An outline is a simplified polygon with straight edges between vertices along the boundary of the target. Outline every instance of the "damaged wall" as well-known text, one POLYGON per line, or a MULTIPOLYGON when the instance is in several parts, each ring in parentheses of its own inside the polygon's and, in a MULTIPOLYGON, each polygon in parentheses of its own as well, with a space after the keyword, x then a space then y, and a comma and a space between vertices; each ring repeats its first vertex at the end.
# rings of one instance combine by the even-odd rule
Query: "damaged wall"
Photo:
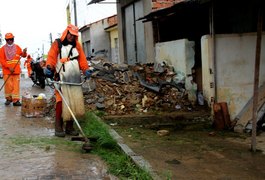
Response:
POLYGON ((174 72, 177 73, 179 78, 184 78, 185 82, 185 87, 187 91, 189 96, 189 100, 195 103, 197 98, 196 97, 197 85, 194 83, 192 83, 192 66, 193 68, 195 62, 194 57, 194 43, 193 41, 189 41, 186 39, 182 39, 180 40, 170 41, 161 43, 157 43, 155 46, 155 51, 156 53, 155 58, 155 62, 159 63, 163 63, 164 62, 168 65, 173 67, 174 68, 174 72))
MULTIPOLYGON (((254 70, 256 46, 256 33, 246 33, 244 34, 216 35, 215 51, 216 65, 216 74, 217 102, 227 102, 231 119, 234 119, 238 114, 244 107, 253 96, 254 70)), ((202 56, 203 78, 203 91, 206 98, 210 104, 210 97, 214 97, 214 88, 210 88, 210 83, 214 82, 210 73, 210 69, 214 70, 213 69, 212 52, 210 47, 212 41, 210 35, 202 36, 202 56)), ((259 87, 265 82, 265 37, 265 33, 263 33, 260 63, 260 78, 259 87)))
POLYGON ((106 50, 107 52, 107 57, 105 58, 111 59, 110 55, 110 40, 109 33, 104 30, 105 28, 109 26, 107 19, 103 19, 103 20, 98 21, 91 24, 90 27, 90 39, 93 44, 91 42, 91 49, 94 49, 95 51, 96 52, 102 50, 106 50))

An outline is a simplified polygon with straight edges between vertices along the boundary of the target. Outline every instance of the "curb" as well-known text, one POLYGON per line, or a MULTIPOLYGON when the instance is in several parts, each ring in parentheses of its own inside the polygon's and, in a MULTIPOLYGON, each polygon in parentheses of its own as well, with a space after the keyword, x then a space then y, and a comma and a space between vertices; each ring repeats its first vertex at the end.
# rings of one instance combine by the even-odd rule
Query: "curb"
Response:
POLYGON ((154 180, 161 180, 161 179, 155 172, 152 168, 148 161, 145 160, 142 156, 138 155, 134 152, 125 144, 124 145, 123 139, 115 130, 111 129, 110 128, 109 132, 111 136, 115 139, 120 147, 124 152, 127 155, 133 160, 135 164, 136 164, 143 169, 147 171, 151 175, 154 180))
POLYGON ((131 158, 135 164, 149 173, 153 179, 154 180, 161 180, 161 179, 152 168, 149 162, 145 160, 142 156, 138 155, 134 152, 133 152, 131 148, 125 144, 123 138, 114 130, 100 118, 94 114, 94 115, 97 119, 105 124, 109 127, 109 132, 112 137, 112 138, 116 140, 119 146, 125 154, 131 158))

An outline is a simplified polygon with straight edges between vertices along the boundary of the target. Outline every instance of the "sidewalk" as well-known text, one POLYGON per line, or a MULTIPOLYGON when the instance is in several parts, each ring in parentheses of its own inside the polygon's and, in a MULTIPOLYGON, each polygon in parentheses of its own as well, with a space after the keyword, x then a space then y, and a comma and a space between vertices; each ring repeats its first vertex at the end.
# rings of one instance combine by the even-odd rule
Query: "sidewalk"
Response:
MULTIPOLYGON (((82 144, 77 144, 80 142, 74 142, 70 141, 69 137, 61 138, 54 137, 54 120, 47 117, 41 118, 27 118, 21 115, 21 107, 16 107, 12 105, 6 106, 4 104, 4 87, 0 93, 0 164, 0 173, 1 179, 15 180, 19 180, 23 179, 27 180, 48 179, 50 180, 55 179, 89 179, 93 180, 108 179, 115 179, 115 178, 107 174, 107 166, 99 157, 89 153, 82 152, 81 148, 82 144), (66 143, 75 144, 73 146, 66 143)), ((42 89, 36 86, 32 87, 32 80, 21 78, 21 95, 27 91, 34 94, 44 93, 49 99, 54 91, 49 87, 42 89)), ((3 79, 0 79, 0 85, 4 84, 3 79)))

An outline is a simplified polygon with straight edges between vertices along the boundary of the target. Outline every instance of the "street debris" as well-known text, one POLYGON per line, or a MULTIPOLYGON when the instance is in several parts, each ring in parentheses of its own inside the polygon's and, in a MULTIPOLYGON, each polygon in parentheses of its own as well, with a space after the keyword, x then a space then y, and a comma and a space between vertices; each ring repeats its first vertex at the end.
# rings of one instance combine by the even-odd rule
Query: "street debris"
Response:
POLYGON ((178 74, 173 71, 174 70, 165 64, 160 65, 154 64, 137 64, 133 66, 122 64, 113 64, 100 59, 91 62, 91 66, 94 72, 93 77, 84 84, 83 89, 86 108, 92 110, 104 110, 105 114, 112 115, 137 114, 162 111, 163 112, 188 111, 194 110, 194 105, 188 99, 183 79, 180 79, 178 74))
POLYGON ((47 102, 46 95, 43 93, 41 93, 37 95, 31 95, 30 93, 26 92, 22 98, 22 106, 21 111, 22 115, 28 118, 37 117, 43 117, 46 115, 47 111, 47 102))

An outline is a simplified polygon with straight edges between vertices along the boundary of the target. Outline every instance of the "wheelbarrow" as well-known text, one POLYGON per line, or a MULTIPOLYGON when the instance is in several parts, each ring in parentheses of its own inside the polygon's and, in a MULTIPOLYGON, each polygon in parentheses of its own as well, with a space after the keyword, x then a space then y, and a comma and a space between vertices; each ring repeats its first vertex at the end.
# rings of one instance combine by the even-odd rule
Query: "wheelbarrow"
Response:
POLYGON ((70 107, 67 102, 60 89, 60 85, 65 85, 78 86, 82 86, 82 84, 86 81, 86 77, 83 82, 79 83, 74 83, 59 81, 55 81, 48 78, 47 80, 49 84, 49 86, 53 85, 54 87, 59 93, 62 98, 62 99, 70 113, 80 131, 83 138, 81 139, 76 137, 74 140, 80 139, 80 140, 84 141, 83 147, 81 148, 87 152, 88 152, 92 150, 92 145, 91 147, 90 141, 86 136, 83 131, 79 123, 70 107))

